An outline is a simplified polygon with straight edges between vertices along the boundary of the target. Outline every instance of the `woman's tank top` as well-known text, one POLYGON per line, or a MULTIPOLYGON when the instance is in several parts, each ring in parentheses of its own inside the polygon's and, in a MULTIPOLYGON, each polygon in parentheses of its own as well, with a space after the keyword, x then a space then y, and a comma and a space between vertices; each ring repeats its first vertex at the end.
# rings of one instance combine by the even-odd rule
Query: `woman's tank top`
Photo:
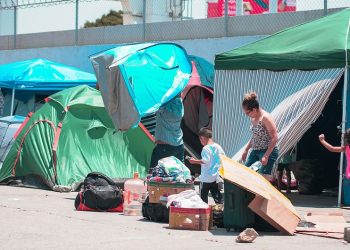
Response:
POLYGON ((258 123, 254 125, 252 124, 250 129, 252 133, 252 140, 251 138, 252 148, 254 150, 264 150, 268 148, 271 141, 271 138, 266 128, 263 124, 262 121, 259 121, 258 123))

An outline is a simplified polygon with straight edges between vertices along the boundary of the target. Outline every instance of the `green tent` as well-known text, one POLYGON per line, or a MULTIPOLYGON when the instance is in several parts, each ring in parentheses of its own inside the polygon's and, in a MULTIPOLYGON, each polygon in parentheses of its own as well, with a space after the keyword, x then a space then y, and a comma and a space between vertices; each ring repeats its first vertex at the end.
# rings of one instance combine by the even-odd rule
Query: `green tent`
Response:
POLYGON ((349 36, 349 29, 350 9, 346 9, 341 11, 314 21, 293 27, 274 34, 263 39, 245 46, 220 54, 216 55, 215 62, 215 68, 219 70, 252 69, 285 70, 294 69, 300 69, 304 70, 328 68, 344 68, 349 59, 347 54, 350 47, 349 36))
POLYGON ((39 177, 51 188, 55 186, 72 186, 85 178, 88 173, 95 171, 101 172, 113 178, 131 178, 134 172, 139 172, 141 177, 145 178, 154 144, 150 137, 139 127, 132 129, 127 132, 116 132, 111 119, 105 109, 100 92, 85 85, 82 85, 59 92, 49 97, 45 105, 30 117, 20 129, 13 145, 4 162, 0 172, 0 181, 5 181, 11 178, 32 175, 39 177))

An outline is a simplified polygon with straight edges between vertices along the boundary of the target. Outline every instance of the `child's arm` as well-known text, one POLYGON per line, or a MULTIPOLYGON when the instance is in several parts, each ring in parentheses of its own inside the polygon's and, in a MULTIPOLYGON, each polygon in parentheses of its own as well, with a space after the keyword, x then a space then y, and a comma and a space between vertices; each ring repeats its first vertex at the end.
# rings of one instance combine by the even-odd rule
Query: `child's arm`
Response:
POLYGON ((196 159, 192 157, 192 158, 189 159, 189 162, 192 164, 200 164, 198 165, 203 164, 205 163, 201 160, 196 159))
POLYGON ((206 164, 210 161, 211 155, 210 151, 208 147, 209 146, 204 146, 206 147, 203 147, 201 154, 201 159, 196 159, 193 157, 190 158, 192 159, 189 159, 189 162, 192 164, 206 164))
POLYGON ((338 146, 334 146, 330 144, 326 141, 325 142, 325 138, 324 134, 320 134, 322 135, 319 135, 319 139, 321 144, 328 150, 331 152, 344 152, 344 147, 338 146))

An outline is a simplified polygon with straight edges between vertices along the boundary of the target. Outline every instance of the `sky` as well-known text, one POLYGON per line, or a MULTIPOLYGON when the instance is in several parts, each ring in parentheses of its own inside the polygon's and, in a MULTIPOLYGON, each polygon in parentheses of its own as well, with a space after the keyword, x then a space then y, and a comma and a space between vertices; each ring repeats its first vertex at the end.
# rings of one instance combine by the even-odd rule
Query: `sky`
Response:
MULTIPOLYGON (((71 2, 72 3, 51 6, 47 7, 23 8, 18 10, 18 18, 17 33, 20 34, 52 31, 65 30, 71 30, 75 28, 75 4, 71 2)), ((93 21, 112 10, 121 10, 121 3, 118 1, 108 0, 99 0, 101 1, 81 2, 79 5, 79 27, 82 27, 86 21, 93 21)), ((0 35, 8 35, 13 34, 13 11, 0 11, 0 35)), ((296 0, 298 10, 322 9, 323 7, 324 0, 296 0)), ((207 0, 193 0, 194 5, 193 10, 193 14, 203 16, 203 8, 205 8, 207 0)), ((350 0, 328 0, 328 8, 346 7, 350 7, 350 0)), ((160 1, 158 0, 152 0, 155 2, 160 1)), ((141 0, 133 0, 137 2, 141 0)))
MULTIPOLYGON (((65 30, 70 30, 75 29, 75 6, 74 2, 65 4, 55 5, 46 7, 22 8, 18 10, 17 27, 17 34, 32 33, 65 30)), ((86 21, 94 21, 99 18, 104 14, 106 14, 111 10, 121 10, 121 3, 117 1, 93 1, 89 2, 81 2, 79 5, 79 27, 82 27, 86 21)), ((4 11, 0 13, 1 17, 0 18, 0 33, 11 33, 13 29, 13 15, 12 11, 4 11)))

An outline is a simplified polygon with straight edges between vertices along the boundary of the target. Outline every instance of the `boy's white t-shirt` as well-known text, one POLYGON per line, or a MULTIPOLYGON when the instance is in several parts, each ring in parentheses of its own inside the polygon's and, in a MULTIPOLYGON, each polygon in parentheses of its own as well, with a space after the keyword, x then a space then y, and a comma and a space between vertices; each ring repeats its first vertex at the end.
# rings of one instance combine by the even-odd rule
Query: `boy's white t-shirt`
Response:
POLYGON ((210 183, 215 182, 217 181, 218 173, 221 164, 220 161, 220 154, 225 154, 223 150, 219 144, 213 143, 214 144, 209 144, 203 147, 201 154, 203 164, 201 164, 201 173, 200 178, 199 176, 201 182, 210 183))

